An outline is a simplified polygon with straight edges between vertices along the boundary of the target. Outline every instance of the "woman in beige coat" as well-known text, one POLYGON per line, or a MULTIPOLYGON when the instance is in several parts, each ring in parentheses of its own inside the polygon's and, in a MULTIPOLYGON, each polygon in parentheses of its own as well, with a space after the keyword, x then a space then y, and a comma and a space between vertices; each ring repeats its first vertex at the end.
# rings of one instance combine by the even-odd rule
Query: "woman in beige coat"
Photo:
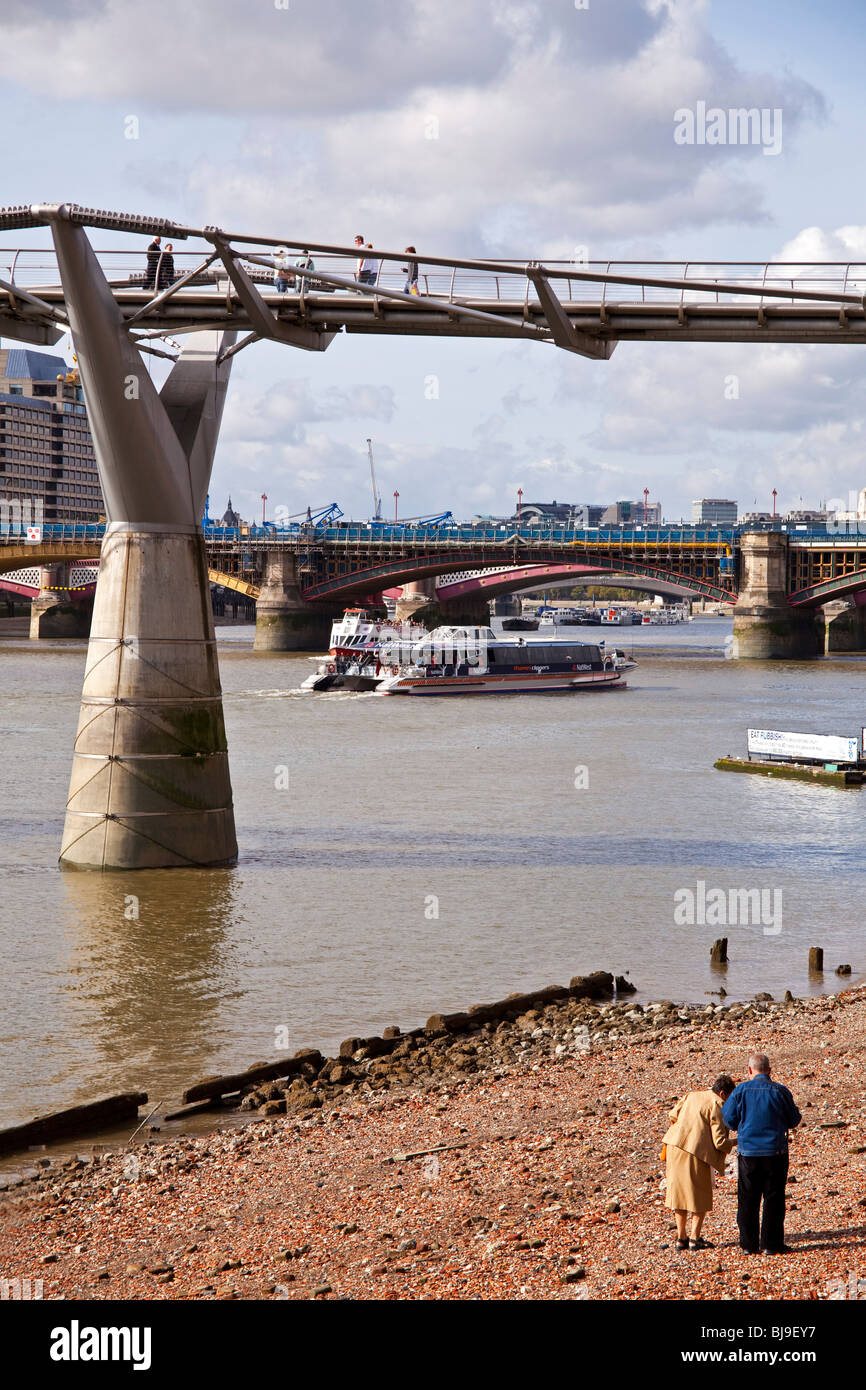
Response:
POLYGON ((716 1080, 711 1089, 688 1093, 670 1112, 671 1125, 664 1137, 666 1156, 666 1206, 674 1211, 677 1230, 676 1249, 700 1250, 712 1247, 700 1236, 705 1214, 713 1208, 712 1171, 724 1173, 725 1157, 735 1144, 722 1119, 722 1105, 735 1088, 734 1079, 724 1074, 716 1080))

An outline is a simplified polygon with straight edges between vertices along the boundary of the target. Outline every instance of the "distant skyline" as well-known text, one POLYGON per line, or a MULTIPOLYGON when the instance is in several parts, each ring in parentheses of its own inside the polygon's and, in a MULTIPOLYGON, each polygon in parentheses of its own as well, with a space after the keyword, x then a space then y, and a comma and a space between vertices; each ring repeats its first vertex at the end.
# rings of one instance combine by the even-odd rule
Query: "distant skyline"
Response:
MULTIPOLYGON (((860 5, 694 0, 597 0, 579 11, 570 0, 502 5, 495 0, 303 1, 238 9, 230 0, 150 0, 145 13, 121 0, 7 0, 2 9, 6 50, 16 54, 4 86, 3 204, 60 198, 301 239, 349 243, 356 232, 378 245, 414 244, 422 254, 571 257, 690 260, 866 260, 866 222, 855 177, 862 160, 860 76, 866 56, 866 25, 860 5), (675 112, 698 105, 782 112, 778 154, 756 144, 684 145, 675 141, 675 112), (129 41, 143 14, 158 46, 129 41)), ((536 500, 608 502, 650 494, 668 517, 689 517, 693 497, 734 496, 743 510, 782 510, 846 496, 866 483, 866 371, 856 347, 621 344, 609 362, 593 363, 526 343, 338 336, 324 355, 258 344, 236 360, 211 490, 212 510, 221 515, 228 493, 244 516, 261 516, 261 492, 292 513, 337 500, 348 517, 370 515, 371 501, 365 439, 372 436, 384 505, 399 488, 401 512, 512 513, 519 488, 536 500)), ((136 243, 93 232, 96 245, 136 243)), ((0 249, 26 239, 15 233, 0 237, 0 249)))

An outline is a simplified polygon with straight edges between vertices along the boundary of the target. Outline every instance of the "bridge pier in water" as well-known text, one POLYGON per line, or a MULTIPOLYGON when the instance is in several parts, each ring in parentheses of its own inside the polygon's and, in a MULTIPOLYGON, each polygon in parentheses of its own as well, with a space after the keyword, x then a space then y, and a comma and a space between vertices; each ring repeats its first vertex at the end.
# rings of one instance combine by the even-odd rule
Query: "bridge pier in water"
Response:
POLYGON ((787 601, 787 569, 788 535, 782 531, 744 533, 741 537, 741 581, 734 616, 735 654, 740 659, 779 659, 796 660, 813 659, 824 653, 823 621, 819 612, 790 606, 787 601))
POLYGON ((31 608, 29 636, 33 640, 52 638, 80 638, 88 636, 91 624, 92 602, 89 598, 75 599, 70 588, 71 564, 61 562, 56 564, 40 567, 40 592, 31 600, 31 608))
POLYGON ((254 650, 259 652, 322 651, 328 651, 333 612, 330 608, 310 603, 303 598, 297 575, 295 556, 287 551, 275 550, 268 553, 264 580, 256 604, 256 618, 254 650))
POLYGON ((418 621, 423 620, 423 613, 435 603, 436 599, 435 579, 428 578, 412 581, 403 586, 401 596, 396 602, 395 611, 395 621, 402 622, 412 620, 416 614, 422 614, 422 618, 418 621))
POLYGON ((200 867, 232 863, 238 856, 205 548, 200 527, 230 367, 217 359, 235 334, 192 333, 160 393, 153 384, 82 228, 66 220, 61 209, 49 217, 88 411, 108 522, 103 542, 60 859, 63 866, 100 869, 200 867))
POLYGON ((825 621, 825 652, 829 654, 835 652, 866 652, 866 603, 861 604, 857 595, 852 603, 844 601, 828 603, 823 609, 825 621))

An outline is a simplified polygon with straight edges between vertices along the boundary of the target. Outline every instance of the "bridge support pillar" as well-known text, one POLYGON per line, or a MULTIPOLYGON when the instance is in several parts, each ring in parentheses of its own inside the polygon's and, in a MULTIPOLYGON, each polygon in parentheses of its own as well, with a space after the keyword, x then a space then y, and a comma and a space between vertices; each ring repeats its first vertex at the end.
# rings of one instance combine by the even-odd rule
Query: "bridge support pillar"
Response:
POLYGON ((219 358, 236 334, 191 333, 160 393, 153 384, 82 228, 70 222, 61 206, 50 219, 89 416, 108 522, 103 542, 60 860, 67 867, 102 869, 209 867, 232 863, 238 855, 205 549, 200 526, 231 364, 219 358))
POLYGON ((260 652, 327 651, 330 637, 332 614, 330 610, 304 601, 297 577, 295 557, 290 552, 274 550, 268 553, 264 581, 257 600, 254 650, 260 652))
POLYGON ((490 602, 479 595, 474 594, 444 602, 437 603, 437 622, 449 625, 474 626, 488 626, 490 621, 490 602))
POLYGON ((839 601, 824 605, 823 611, 825 622, 825 652, 866 652, 866 606, 839 601))
POLYGON ((787 602, 787 563, 788 537, 785 533, 770 531, 743 534, 741 538, 741 559, 742 573, 738 599, 734 609, 735 655, 741 659, 781 659, 794 660, 813 659, 823 653, 824 645, 821 624, 814 612, 791 607, 787 602))
POLYGON ((401 596, 397 601, 395 609, 395 621, 400 622, 411 620, 415 614, 428 609, 435 601, 435 579, 427 579, 412 581, 403 586, 401 596))
POLYGON ((29 635, 32 640, 51 638, 82 638, 87 636, 90 630, 92 609, 92 601, 88 599, 74 601, 70 589, 70 565, 66 562, 40 568, 40 592, 31 602, 30 629, 29 635))

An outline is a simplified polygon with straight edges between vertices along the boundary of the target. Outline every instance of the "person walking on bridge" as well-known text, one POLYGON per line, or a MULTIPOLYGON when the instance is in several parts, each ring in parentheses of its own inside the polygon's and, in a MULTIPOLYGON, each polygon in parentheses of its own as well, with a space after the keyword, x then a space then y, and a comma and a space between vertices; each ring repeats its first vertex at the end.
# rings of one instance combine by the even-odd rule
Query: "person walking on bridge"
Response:
POLYGON ((287 247, 280 246, 276 248, 273 258, 274 270, 275 270, 274 281, 275 288, 278 293, 286 293, 294 284, 294 277, 291 273, 290 257, 287 247))
POLYGON ((155 288, 160 259, 162 254, 161 247, 161 237, 156 235, 147 248, 146 256, 147 256, 144 288, 155 288))
POLYGON ((173 245, 168 243, 158 261, 157 268, 157 277, 156 288, 160 290, 165 289, 175 281, 175 271, 173 253, 173 245))
MULTIPOLYGON (((408 275, 404 287, 404 293, 415 295, 419 294, 418 282, 419 278, 419 265, 416 259, 401 269, 408 275)), ((405 248, 405 253, 413 255, 416 254, 416 248, 411 245, 405 248)))
POLYGON ((367 242, 365 246, 362 238, 356 236, 355 244, 360 246, 361 252, 358 262, 357 280, 361 284, 375 285, 378 277, 378 263, 375 257, 371 257, 366 254, 367 250, 372 250, 372 244, 367 242))
POLYGON ((802 1117, 789 1090, 771 1079, 769 1058, 764 1054, 755 1052, 748 1057, 749 1078, 736 1087, 723 1106, 722 1117, 729 1129, 737 1132, 738 1164, 738 1224, 741 1248, 748 1253, 784 1254, 790 1250, 784 1243, 785 1195, 789 1164, 788 1132, 801 1122, 802 1117))

